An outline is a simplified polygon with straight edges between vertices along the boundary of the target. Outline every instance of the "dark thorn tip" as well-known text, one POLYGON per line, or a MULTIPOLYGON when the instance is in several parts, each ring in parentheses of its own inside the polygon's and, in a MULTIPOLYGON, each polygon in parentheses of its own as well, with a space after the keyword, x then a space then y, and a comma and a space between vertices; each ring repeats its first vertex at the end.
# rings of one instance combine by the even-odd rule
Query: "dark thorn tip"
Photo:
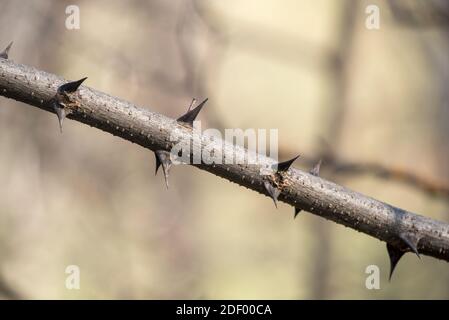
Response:
MULTIPOLYGON (((297 156, 289 160, 282 162, 278 163, 277 166, 277 172, 283 172, 288 170, 292 164, 300 155, 297 156)), ((272 165, 275 167, 276 167, 276 165, 272 165)))
POLYGON ((156 176, 158 171, 158 170, 162 163, 161 162, 159 159, 159 158, 156 153, 155 151, 156 164, 155 173, 156 176))
POLYGON ((389 281, 391 281, 392 276, 395 269, 399 261, 405 253, 405 251, 400 250, 388 243, 387 244, 387 249, 390 261, 390 268, 389 281))
POLYGON ((198 106, 191 110, 190 110, 186 113, 177 119, 178 122, 182 122, 191 125, 189 126, 193 126, 193 122, 196 118, 199 113, 205 104, 208 100, 208 98, 207 98, 202 102, 198 105, 198 106))
POLYGON ((66 83, 58 87, 58 92, 61 93, 72 93, 76 91, 79 87, 87 78, 88 77, 85 77, 81 79, 76 81, 66 83))
POLYGON ((402 243, 397 246, 394 246, 388 243, 387 244, 387 249, 390 259, 390 264, 391 266, 390 271, 390 275, 389 279, 391 280, 392 275, 395 268, 399 261, 406 252, 410 251, 416 254, 419 259, 420 257, 417 247, 419 239, 412 235, 405 233, 400 233, 398 237, 402 243))
POLYGON ((191 111, 192 107, 194 106, 196 102, 196 98, 192 98, 191 102, 188 108, 187 112, 191 111))

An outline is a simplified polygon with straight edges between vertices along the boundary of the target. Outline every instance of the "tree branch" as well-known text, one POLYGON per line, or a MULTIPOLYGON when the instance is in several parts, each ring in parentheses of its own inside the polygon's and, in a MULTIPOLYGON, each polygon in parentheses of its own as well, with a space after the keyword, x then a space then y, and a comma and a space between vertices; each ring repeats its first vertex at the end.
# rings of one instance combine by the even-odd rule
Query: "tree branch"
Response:
MULTIPOLYGON (((274 160, 267 157, 260 157, 257 165, 241 164, 195 164, 196 167, 268 196, 274 192, 266 187, 268 183, 280 193, 278 199, 292 206, 297 210, 304 210, 370 235, 389 244, 388 248, 393 268, 401 254, 411 251, 449 261, 449 224, 441 222, 403 210, 353 191, 309 173, 293 168, 278 172, 274 175, 266 176, 260 174, 260 169, 275 164, 274 160)), ((82 85, 77 91, 71 94, 71 104, 65 106, 69 118, 100 129, 154 151, 163 150, 169 152, 176 142, 170 140, 170 136, 176 132, 179 139, 192 139, 192 129, 186 124, 136 106, 128 102, 82 85)), ((55 112, 50 102, 54 101, 58 88, 66 82, 58 76, 44 72, 28 66, 17 64, 5 59, 0 59, 0 95, 17 100, 50 112, 55 112)), ((250 151, 221 140, 223 147, 223 154, 225 158, 232 155, 241 156, 251 156, 250 151)), ((208 142, 202 139, 198 142, 203 148, 208 142)), ((55 134, 58 129, 55 122, 55 134)))

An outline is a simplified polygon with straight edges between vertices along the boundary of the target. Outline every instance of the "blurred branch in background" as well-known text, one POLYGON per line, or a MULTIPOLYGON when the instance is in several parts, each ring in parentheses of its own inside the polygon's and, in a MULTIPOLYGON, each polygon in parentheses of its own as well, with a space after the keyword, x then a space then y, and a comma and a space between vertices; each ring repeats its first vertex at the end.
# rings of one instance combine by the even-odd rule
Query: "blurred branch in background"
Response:
POLYGON ((449 2, 446 0, 425 0, 403 1, 389 0, 388 3, 392 11, 394 17, 399 23, 410 27, 421 28, 425 28, 436 27, 440 28, 449 26, 449 2))
MULTIPOLYGON (((326 141, 338 151, 342 138, 342 131, 345 125, 348 103, 348 88, 350 80, 350 74, 347 69, 348 64, 351 60, 353 47, 353 42, 356 30, 356 19, 358 15, 358 3, 351 0, 345 0, 342 4, 338 22, 337 35, 337 49, 328 51, 330 64, 326 64, 326 74, 329 79, 331 94, 331 102, 326 105, 330 106, 323 111, 329 115, 321 117, 329 119, 324 125, 325 127, 326 141)), ((322 252, 322 254, 314 256, 315 262, 313 288, 313 297, 317 299, 324 299, 330 296, 329 282, 332 266, 332 230, 328 224, 324 224, 323 221, 313 221, 314 233, 318 234, 319 240, 315 244, 315 252, 322 252)), ((338 183, 338 177, 331 173, 328 178, 338 183)), ((316 164, 323 159, 317 159, 316 164)), ((308 166, 313 167, 312 163, 308 166)))
MULTIPOLYGON (((340 159, 334 152, 324 151, 313 157, 305 155, 300 158, 307 166, 311 167, 322 159, 322 171, 326 171, 331 174, 348 176, 371 175, 383 179, 397 181, 411 186, 432 196, 441 197, 449 201, 449 186, 442 182, 420 174, 419 172, 413 172, 399 166, 388 166, 380 163, 370 162, 363 162, 340 159)), ((286 147, 280 149, 281 158, 295 153, 286 147)))

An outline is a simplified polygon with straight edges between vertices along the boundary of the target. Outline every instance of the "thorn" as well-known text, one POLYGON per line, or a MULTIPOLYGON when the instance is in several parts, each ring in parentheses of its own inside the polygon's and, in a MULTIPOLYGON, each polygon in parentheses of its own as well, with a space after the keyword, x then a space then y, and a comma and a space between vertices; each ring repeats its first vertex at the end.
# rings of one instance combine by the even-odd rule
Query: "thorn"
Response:
POLYGON ((153 153, 155 153, 156 161, 156 165, 155 174, 157 174, 159 167, 162 165, 163 172, 166 185, 166 186, 168 190, 169 185, 168 183, 169 171, 172 164, 172 162, 170 158, 170 152, 169 152, 162 150, 158 150, 153 153))
POLYGON ((420 258, 419 251, 418 253, 417 246, 419 239, 414 238, 416 237, 411 237, 404 233, 399 235, 399 238, 405 243, 409 250, 410 250, 417 255, 418 258, 420 258))
POLYGON ((0 53, 0 58, 7 59, 8 59, 9 55, 9 52, 13 44, 13 42, 11 42, 5 49, 5 50, 0 53))
POLYGON ((79 80, 71 82, 66 83, 58 87, 58 93, 72 93, 76 91, 79 87, 87 78, 88 77, 86 77, 79 80))
POLYGON ((66 117, 71 113, 71 109, 66 109, 64 103, 64 94, 68 93, 72 93, 76 91, 81 84, 88 78, 86 77, 79 80, 71 82, 66 83, 58 87, 57 92, 55 96, 52 100, 53 108, 58 118, 60 130, 62 134, 63 131, 63 122, 66 117))
POLYGON ((389 281, 391 281, 392 276, 397 264, 401 258, 405 253, 405 251, 402 251, 391 245, 392 244, 387 243, 387 250, 389 255, 390 263, 390 270, 389 281))
POLYGON ((264 186, 268 194, 272 199, 277 209, 277 200, 281 192, 280 190, 275 187, 272 186, 270 182, 266 181, 264 181, 264 186))
POLYGON ((317 176, 318 178, 320 169, 322 161, 321 158, 309 172, 311 175, 316 176, 317 176))
POLYGON ((183 122, 191 126, 193 126, 193 121, 194 121, 204 105, 208 100, 208 98, 207 98, 202 102, 197 106, 197 107, 192 110, 190 110, 186 113, 177 119, 178 122, 183 122))
POLYGON ((59 128, 60 126, 60 132, 63 133, 63 122, 67 115, 71 113, 66 111, 63 106, 61 106, 56 102, 53 103, 53 108, 58 118, 59 128))
POLYGON ((273 165, 273 166, 275 169, 277 165, 277 172, 281 172, 280 171, 284 172, 288 170, 292 164, 299 156, 299 155, 289 160, 273 165))
POLYGON ((194 98, 192 98, 192 100, 187 111, 188 113, 190 111, 195 104, 196 103, 196 99, 194 98))
POLYGON ((295 207, 294 210, 295 208, 294 213, 294 218, 296 218, 298 214, 302 211, 302 209, 295 207))
POLYGON ((387 250, 389 255, 390 261, 390 272, 389 281, 390 281, 393 273, 397 264, 404 254, 410 251, 416 254, 420 258, 419 253, 417 249, 417 245, 419 241, 419 239, 413 236, 411 236, 405 233, 401 233, 399 236, 400 242, 399 246, 394 246, 388 243, 387 244, 387 250))

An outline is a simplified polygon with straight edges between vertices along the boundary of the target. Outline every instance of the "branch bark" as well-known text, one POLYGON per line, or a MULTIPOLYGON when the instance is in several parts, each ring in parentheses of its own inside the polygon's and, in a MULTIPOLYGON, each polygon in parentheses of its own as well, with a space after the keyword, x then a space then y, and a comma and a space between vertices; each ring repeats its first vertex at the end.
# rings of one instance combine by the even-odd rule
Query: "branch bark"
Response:
MULTIPOLYGON (((281 174, 281 182, 278 186, 280 193, 279 200, 299 209, 307 211, 372 236, 404 251, 413 251, 411 247, 404 249, 404 243, 414 242, 418 253, 449 261, 449 224, 431 219, 393 206, 348 189, 316 176, 293 168, 281 174)), ((154 151, 159 150, 170 151, 175 143, 169 137, 175 133, 181 139, 192 139, 193 134, 191 128, 167 117, 136 106, 128 102, 82 85, 73 95, 74 104, 70 106, 71 110, 68 118, 84 123, 110 133, 154 151)), ((66 82, 61 77, 4 59, 0 59, 0 95, 55 113, 50 103, 56 94, 58 87, 66 82)), ((239 164, 216 164, 212 165, 198 164, 194 166, 265 195, 269 196, 264 186, 267 178, 260 174, 260 169, 276 163, 272 158, 261 157, 257 165, 239 164)), ((251 156, 247 149, 222 141, 224 155, 251 156)), ((201 148, 206 145, 208 141, 200 140, 201 148)), ((55 119, 55 134, 57 128, 55 119)))

